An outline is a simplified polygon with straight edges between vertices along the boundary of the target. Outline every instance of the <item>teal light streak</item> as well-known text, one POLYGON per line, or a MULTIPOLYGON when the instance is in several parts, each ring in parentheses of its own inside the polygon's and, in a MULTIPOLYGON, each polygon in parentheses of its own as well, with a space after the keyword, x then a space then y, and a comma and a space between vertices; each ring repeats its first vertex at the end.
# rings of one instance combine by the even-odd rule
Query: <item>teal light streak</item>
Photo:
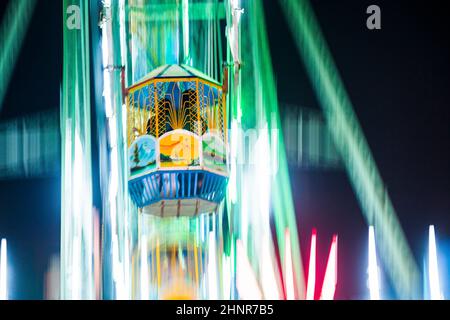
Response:
POLYGON ((93 250, 93 225, 91 155, 90 101, 89 36, 89 0, 63 0, 63 71, 61 117, 61 256, 61 299, 94 299, 94 277, 93 250), (67 15, 66 10, 71 5, 77 5, 80 9, 81 29, 68 29, 66 22, 67 15))
POLYGON ((313 12, 307 0, 280 0, 291 29, 299 51, 303 60, 317 96, 323 109, 330 131, 344 164, 368 225, 374 225, 380 254, 399 298, 404 299, 417 299, 420 294, 420 278, 419 271, 381 178, 355 114, 353 108, 313 12))
MULTIPOLYGON (((277 169, 270 181, 271 203, 271 211, 274 217, 278 247, 281 261, 285 260, 285 231, 289 228, 294 277, 295 297, 303 300, 305 288, 303 270, 301 259, 296 217, 291 189, 283 137, 280 122, 277 94, 264 16, 262 1, 252 1, 242 3, 244 11, 241 18, 239 39, 240 57, 242 64, 239 74, 239 82, 237 88, 233 88, 230 106, 232 118, 236 121, 243 130, 252 129, 260 130, 267 127, 270 137, 276 135, 274 139, 270 138, 270 164, 274 166, 277 161, 277 169)), ((242 177, 242 169, 237 169, 237 197, 235 215, 247 214, 241 210, 242 199, 248 195, 243 194, 239 181, 242 177)), ((234 232, 238 232, 237 237, 241 237, 238 231, 240 227, 239 222, 235 226, 234 232)), ((255 233, 253 241, 259 241, 261 235, 255 233)), ((231 80, 233 80, 234 72, 230 72, 231 80)), ((255 150, 249 145, 251 153, 255 150)), ((242 149, 237 153, 244 153, 242 149)))
POLYGON ((9 4, 4 16, 4 20, 0 28, 0 113, 2 108, 3 102, 8 86, 9 81, 17 59, 30 21, 33 13, 36 2, 35 0, 14 0, 9 2, 9 4))

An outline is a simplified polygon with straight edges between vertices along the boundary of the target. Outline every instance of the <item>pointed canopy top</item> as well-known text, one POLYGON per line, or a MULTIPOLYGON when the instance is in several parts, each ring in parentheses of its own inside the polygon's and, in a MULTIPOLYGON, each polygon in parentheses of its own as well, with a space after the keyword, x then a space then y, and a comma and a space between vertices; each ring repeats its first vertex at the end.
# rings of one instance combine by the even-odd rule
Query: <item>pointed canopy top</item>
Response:
POLYGON ((215 84, 221 86, 217 81, 205 74, 189 66, 185 65, 170 64, 166 64, 155 69, 139 80, 134 86, 153 79, 170 78, 199 78, 215 84))

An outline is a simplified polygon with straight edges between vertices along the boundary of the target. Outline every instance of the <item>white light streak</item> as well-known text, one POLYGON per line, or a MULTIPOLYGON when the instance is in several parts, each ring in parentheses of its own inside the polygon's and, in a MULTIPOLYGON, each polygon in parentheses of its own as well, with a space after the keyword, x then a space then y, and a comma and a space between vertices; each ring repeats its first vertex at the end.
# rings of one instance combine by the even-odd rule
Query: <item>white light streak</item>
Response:
POLYGON ((374 226, 369 226, 369 246, 368 250, 369 252, 368 263, 369 267, 368 271, 369 275, 369 280, 370 300, 380 300, 380 290, 379 279, 377 259, 376 252, 376 248, 374 230, 374 226))
POLYGON ((183 29, 183 47, 184 53, 183 51, 185 61, 182 63, 186 63, 190 65, 192 65, 187 60, 189 57, 189 1, 187 0, 183 0, 182 7, 183 15, 182 13, 183 29))
POLYGON ((231 283, 232 279, 231 274, 231 258, 225 255, 223 255, 222 262, 222 273, 223 293, 223 299, 228 300, 232 298, 231 295, 231 283))
POLYGON ((330 250, 329 256, 326 269, 324 280, 321 292, 320 300, 333 300, 334 298, 337 281, 337 235, 334 235, 330 250))
POLYGON ((81 222, 80 220, 83 213, 84 193, 83 176, 84 178, 83 165, 83 161, 84 157, 83 148, 80 138, 79 134, 80 133, 76 132, 75 137, 75 141, 73 169, 73 204, 74 212, 73 216, 75 220, 75 227, 79 232, 81 229, 81 222))
POLYGON ((74 300, 81 300, 81 242, 79 236, 74 237, 72 257, 73 261, 72 264, 71 299, 74 300))
POLYGON ((276 277, 274 266, 274 258, 272 253, 271 240, 267 234, 262 241, 262 252, 260 262, 260 280, 264 295, 264 299, 269 300, 280 300, 280 291, 278 285, 278 280, 276 277))
POLYGON ((83 148, 78 131, 75 135, 74 159, 72 176, 73 178, 73 212, 72 216, 73 218, 72 225, 74 234, 72 245, 72 260, 71 291, 70 295, 71 299, 76 300, 81 299, 82 291, 81 283, 82 261, 82 254, 81 250, 82 246, 82 236, 81 238, 83 221, 85 197, 83 161, 84 157, 83 148))
POLYGON ((262 300, 262 294, 257 281, 255 274, 249 261, 247 255, 243 246, 241 240, 237 240, 236 245, 237 260, 236 283, 237 290, 241 300, 262 300))
POLYGON ((212 300, 218 300, 217 275, 217 267, 216 258, 217 260, 216 251, 216 243, 215 236, 214 232, 209 232, 209 240, 208 247, 209 245, 208 264, 208 298, 212 300))
POLYGON ((309 263, 308 276, 307 285, 306 300, 314 300, 315 287, 316 267, 316 231, 317 230, 313 229, 311 239, 310 256, 309 263))
POLYGON ((285 267, 285 278, 286 296, 286 300, 295 300, 294 279, 292 261, 291 249, 290 238, 290 234, 288 229, 286 229, 285 234, 285 257, 284 261, 285 267))
POLYGON ((7 243, 6 239, 2 239, 1 241, 0 250, 0 300, 8 300, 8 296, 7 271, 7 243))
POLYGON ((238 129, 238 125, 236 121, 232 119, 230 134, 230 174, 228 186, 229 193, 230 199, 232 203, 236 203, 237 199, 237 157, 238 135, 237 137, 238 129))
POLYGON ((140 284, 141 292, 141 300, 145 300, 149 299, 149 281, 150 283, 149 276, 148 256, 147 247, 147 241, 144 237, 141 241, 141 253, 140 251, 141 264, 140 268, 141 274, 140 284))
POLYGON ((430 296, 431 300, 443 300, 444 298, 440 287, 439 274, 437 256, 436 240, 435 235, 435 230, 433 225, 429 225, 429 230, 429 270, 428 274, 429 276, 430 296))
POLYGON ((126 56, 127 58, 126 36, 126 32, 125 28, 126 24, 126 17, 125 19, 126 12, 126 8, 125 0, 119 0, 119 20, 120 26, 119 24, 120 33, 120 37, 121 57, 125 66, 128 68, 126 56))

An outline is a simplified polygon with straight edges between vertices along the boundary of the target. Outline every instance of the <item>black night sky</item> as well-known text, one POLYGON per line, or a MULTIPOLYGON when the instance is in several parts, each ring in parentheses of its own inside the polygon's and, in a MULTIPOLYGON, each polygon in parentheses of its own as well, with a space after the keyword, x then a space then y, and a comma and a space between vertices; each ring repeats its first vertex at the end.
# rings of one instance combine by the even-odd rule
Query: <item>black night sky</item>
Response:
MULTIPOLYGON (((440 247, 450 262, 450 116, 449 112, 450 46, 447 33, 448 16, 444 1, 422 1, 310 0, 313 6, 380 172, 420 268, 426 251, 428 224, 435 224, 440 247), (371 31, 366 28, 366 9, 371 3, 380 6, 382 14, 382 30, 371 31)), ((318 278, 322 277, 333 232, 339 234, 339 254, 337 298, 342 299, 367 297, 365 266, 367 257, 367 229, 355 196, 343 170, 321 172, 291 168, 291 180, 297 213, 303 259, 305 265, 309 252, 310 233, 313 227, 318 228, 318 278)), ((49 177, 29 180, 0 180, 0 236, 8 239, 12 282, 11 299, 41 299, 43 295, 43 277, 50 255, 59 252, 60 177, 49 177)), ((59 109, 62 62, 62 1, 39 0, 9 87, 0 116, 0 121, 40 111, 59 109)), ((280 103, 320 109, 292 37, 277 0, 268 0, 264 2, 271 50, 280 103)), ((2 18, 8 1, 0 1, 0 18, 2 18)), ((441 273, 450 275, 450 264, 441 273)))

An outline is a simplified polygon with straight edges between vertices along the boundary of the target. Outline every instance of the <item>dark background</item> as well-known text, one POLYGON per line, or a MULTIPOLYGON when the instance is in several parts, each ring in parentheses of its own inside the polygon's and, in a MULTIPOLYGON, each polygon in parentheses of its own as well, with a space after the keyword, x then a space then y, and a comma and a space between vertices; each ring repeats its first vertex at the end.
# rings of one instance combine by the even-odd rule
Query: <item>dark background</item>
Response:
MULTIPOLYGON (((426 251, 428 224, 435 224, 441 251, 448 256, 450 252, 450 199, 449 195, 450 167, 449 65, 450 49, 447 31, 448 16, 444 1, 417 1, 395 0, 374 1, 354 0, 312 0, 312 4, 350 97, 385 184, 420 268, 426 251), (366 29, 366 8, 372 4, 380 5, 382 14, 382 29, 373 31, 366 29)), ((291 168, 291 179, 297 215, 303 259, 306 269, 312 227, 318 228, 318 289, 320 287, 333 232, 339 234, 339 253, 337 299, 368 298, 365 272, 367 257, 367 228, 345 172, 338 170, 324 172, 291 168)), ((11 299, 39 299, 43 297, 43 277, 50 255, 59 252, 60 220, 60 177, 51 177, 31 180, 0 180, 0 236, 8 239, 10 261, 11 299)), ((39 0, 20 55, 13 74, 0 116, 0 121, 44 110, 59 110, 62 58, 62 1, 39 0)), ((264 2, 271 50, 280 103, 320 109, 292 37, 277 1, 268 0, 264 2)), ((382 285, 384 297, 393 297, 388 281, 382 285)), ((3 0, 0 4, 0 17, 2 17, 7 1, 3 0)), ((441 274, 450 274, 448 266, 441 274)))
MULTIPOLYGON (((450 125, 449 107, 450 53, 449 38, 445 32, 448 20, 444 1, 385 1, 313 0, 312 4, 367 140, 391 199, 420 268, 426 251, 429 224, 435 224, 438 240, 449 256, 450 215, 450 125), (382 29, 371 31, 366 28, 366 7, 376 3, 381 9, 382 29)), ((368 296, 365 274, 367 255, 367 229, 357 202, 345 173, 337 171, 322 172, 291 169, 291 179, 295 201, 304 265, 308 262, 311 230, 315 226, 318 231, 317 255, 319 290, 333 233, 339 234, 338 284, 336 298, 363 298, 368 296)), ((277 79, 279 102, 320 109, 292 37, 277 1, 265 1, 267 22, 273 63, 277 79)), ((445 275, 450 274, 448 268, 440 272, 445 275)))
MULTIPOLYGON (((0 180, 0 236, 8 239, 9 291, 11 299, 42 299, 44 295, 44 274, 48 267, 49 260, 52 254, 59 254, 60 240, 60 176, 33 179, 0 180)), ((51 110, 59 111, 60 99, 60 87, 62 72, 62 1, 48 0, 38 0, 30 25, 12 75, 0 115, 0 121, 42 111, 51 110)), ((9 1, 0 0, 0 15, 2 15, 9 1)))

